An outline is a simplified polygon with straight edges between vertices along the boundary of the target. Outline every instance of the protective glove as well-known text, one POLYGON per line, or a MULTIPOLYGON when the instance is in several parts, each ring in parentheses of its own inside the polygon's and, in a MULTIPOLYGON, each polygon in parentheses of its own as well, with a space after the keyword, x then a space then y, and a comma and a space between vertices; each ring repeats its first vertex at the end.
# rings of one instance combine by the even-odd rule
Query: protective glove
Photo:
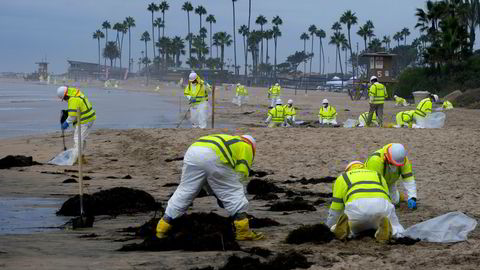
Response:
POLYGON ((416 198, 410 198, 408 201, 408 208, 411 209, 417 209, 416 200, 416 198))
POLYGON ((195 98, 191 98, 190 100, 190 104, 197 102, 196 101, 196 99, 195 98))
POLYGON ((65 122, 62 123, 61 128, 62 130, 66 130, 69 126, 69 123, 65 121, 65 122))
POLYGON ((370 96, 369 99, 370 103, 373 103, 374 99, 374 96, 370 96))

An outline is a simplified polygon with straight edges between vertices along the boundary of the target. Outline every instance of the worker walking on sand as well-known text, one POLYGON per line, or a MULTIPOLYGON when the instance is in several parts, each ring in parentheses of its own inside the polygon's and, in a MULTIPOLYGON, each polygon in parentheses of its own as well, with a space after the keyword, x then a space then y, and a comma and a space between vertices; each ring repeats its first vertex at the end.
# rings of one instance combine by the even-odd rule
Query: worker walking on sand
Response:
POLYGON ((332 231, 337 239, 344 240, 348 237, 354 237, 359 233, 366 230, 375 229, 375 238, 378 242, 385 243, 389 241, 392 236, 397 237, 401 235, 405 230, 398 220, 395 209, 388 194, 388 187, 384 178, 378 173, 374 171, 366 169, 363 163, 359 161, 353 161, 345 167, 345 172, 338 177, 333 185, 333 194, 332 203, 328 212, 327 225, 332 231))
POLYGON ((369 113, 366 124, 368 126, 370 126, 372 122, 373 114, 375 112, 377 116, 377 121, 380 127, 383 127, 383 113, 384 101, 387 96, 387 92, 385 86, 378 82, 377 76, 371 76, 370 80, 371 84, 369 91, 369 100, 370 106, 369 113))
POLYGON ((321 106, 318 115, 320 124, 337 125, 336 117, 337 113, 335 107, 329 105, 329 101, 327 99, 323 99, 322 104, 322 108, 321 106))
MULTIPOLYGON (((365 112, 361 114, 358 119, 358 127, 364 127, 366 124, 368 117, 369 112, 365 112)), ((377 125, 378 127, 377 117, 375 111, 372 118, 372 124, 377 125)))
MULTIPOLYGON (((86 140, 93 125, 96 119, 96 113, 94 109, 92 104, 80 89, 72 87, 66 86, 61 86, 57 88, 57 96, 63 101, 68 102, 68 118, 63 122, 61 126, 62 130, 66 130, 70 125, 74 125, 78 124, 77 109, 80 108, 80 126, 82 142, 82 153, 84 153, 86 146, 86 140)), ((74 137, 74 149, 77 156, 79 154, 75 151, 78 149, 78 128, 75 128, 74 137)), ((82 155, 82 162, 86 163, 85 157, 86 156, 82 155)), ((74 157, 73 160, 77 160, 74 157)))
POLYGON ((402 111, 396 114, 396 126, 394 126, 398 128, 401 127, 415 128, 416 126, 414 123, 414 118, 415 110, 410 110, 408 111, 402 111))
POLYGON ((208 109, 208 91, 204 82, 194 71, 189 74, 189 80, 187 85, 184 90, 184 94, 185 98, 189 101, 192 127, 195 128, 201 128, 203 129, 207 127, 208 109))
POLYGON ((401 201, 408 201, 408 208, 413 209, 417 208, 416 200, 417 196, 416 183, 413 175, 411 162, 406 155, 406 151, 403 145, 398 143, 386 144, 383 148, 376 151, 369 157, 365 163, 367 169, 375 171, 384 177, 387 182, 392 202, 396 205, 401 201), (405 198, 404 193, 399 194, 396 184, 400 177, 402 178, 403 186, 407 193, 405 198))
POLYGON ((248 99, 248 91, 244 86, 239 83, 237 83, 236 88, 236 96, 234 99, 234 103, 238 105, 238 106, 242 106, 242 104, 246 103, 246 102, 248 99))
POLYGON ((395 208, 391 201, 387 184, 384 178, 376 172, 365 168, 363 163, 359 161, 354 161, 347 165, 345 172, 340 175, 335 181, 333 188, 333 196, 327 219, 326 225, 329 226, 337 239, 344 240, 349 237, 354 237, 359 233, 366 230, 372 229, 376 230, 375 237, 378 242, 385 243, 389 241, 392 236, 397 237, 401 235, 404 231, 404 227, 400 224, 395 212, 395 208))
POLYGON ((271 103, 269 108, 273 108, 277 99, 279 99, 281 94, 281 87, 278 82, 275 85, 270 88, 269 87, 268 94, 268 98, 270 99, 271 103))
POLYGON ((270 110, 269 110, 267 119, 264 121, 268 126, 269 127, 277 127, 284 126, 285 124, 285 107, 281 104, 283 104, 281 99, 277 99, 276 102, 276 106, 270 110))
POLYGON ((255 156, 256 144, 254 138, 249 135, 235 136, 221 134, 201 137, 189 147, 184 157, 181 180, 179 185, 168 202, 164 215, 157 224, 156 235, 159 239, 166 237, 168 232, 171 228, 171 221, 184 214, 202 188, 209 193, 213 193, 217 199, 219 206, 225 209, 234 221, 236 240, 259 240, 263 238, 263 234, 252 231, 249 227, 249 221, 247 217, 248 203, 242 183, 248 181, 249 172, 255 156))
POLYGON ((425 119, 428 115, 432 113, 432 108, 433 102, 439 101, 438 100, 438 96, 433 94, 429 94, 428 97, 427 97, 420 101, 421 102, 417 105, 416 110, 414 116, 415 121, 418 125, 423 126, 423 123, 425 119))
POLYGON ((295 125, 296 111, 294 106, 293 105, 293 100, 291 99, 289 99, 287 103, 287 105, 285 105, 285 120, 286 126, 293 126, 295 125))
POLYGON ((443 109, 448 110, 452 109, 454 108, 452 103, 449 101, 447 100, 443 102, 442 107, 443 109))
POLYGON ((396 95, 394 95, 395 102, 395 106, 407 106, 409 105, 406 100, 406 99, 400 97, 396 95))

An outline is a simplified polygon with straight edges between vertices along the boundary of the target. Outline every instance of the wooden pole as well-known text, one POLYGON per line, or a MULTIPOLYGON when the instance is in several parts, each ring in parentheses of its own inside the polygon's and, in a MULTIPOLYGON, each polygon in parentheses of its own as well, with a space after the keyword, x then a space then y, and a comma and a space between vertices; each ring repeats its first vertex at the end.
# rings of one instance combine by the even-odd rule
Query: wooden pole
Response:
POLYGON ((212 89, 212 128, 214 128, 215 116, 215 86, 216 88, 215 84, 213 84, 212 89))
POLYGON ((80 211, 80 216, 84 217, 83 200, 83 181, 82 160, 82 145, 81 124, 81 114, 80 107, 78 107, 77 110, 77 122, 78 142, 78 156, 77 160, 78 160, 79 181, 79 191, 80 211))

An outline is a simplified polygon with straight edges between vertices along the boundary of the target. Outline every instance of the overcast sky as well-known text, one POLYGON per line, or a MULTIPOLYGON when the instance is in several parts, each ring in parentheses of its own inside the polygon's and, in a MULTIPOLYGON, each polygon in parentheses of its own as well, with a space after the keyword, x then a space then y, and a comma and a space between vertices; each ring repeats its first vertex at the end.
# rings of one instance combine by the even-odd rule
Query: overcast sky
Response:
MULTIPOLYGON (((98 58, 97 41, 92 38, 93 31, 101 28, 102 21, 107 20, 112 24, 123 21, 128 15, 135 19, 136 27, 132 29, 132 57, 136 62, 145 44, 138 39, 145 30, 151 32, 151 14, 146 8, 152 1, 134 0, 0 0, 0 71, 32 72, 36 69, 35 62, 45 57, 50 62, 49 71, 56 73, 66 72, 67 66, 66 59, 92 62, 96 63, 98 58)), ((412 34, 408 38, 408 43, 420 34, 414 27, 416 20, 414 14, 417 7, 423 8, 425 1, 420 0, 267 0, 252 0, 252 29, 259 29, 259 25, 254 24, 256 17, 262 13, 270 22, 266 27, 271 28, 271 19, 278 14, 284 22, 280 27, 282 35, 278 42, 278 63, 284 62, 287 56, 298 50, 303 50, 303 43, 298 37, 312 24, 327 31, 327 44, 332 33, 331 27, 344 11, 351 9, 358 17, 359 25, 352 26, 352 47, 356 50, 356 42, 363 50, 363 41, 356 33, 359 27, 369 19, 373 21, 375 27, 374 32, 377 37, 391 35, 407 26, 412 34)), ((232 0, 191 0, 193 6, 203 5, 209 14, 213 14, 218 22, 213 27, 213 32, 224 31, 232 34, 232 0)), ((187 33, 187 15, 181 8, 183 0, 169 0, 170 9, 165 14, 166 27, 164 35, 185 37, 187 33)), ((248 22, 248 0, 237 0, 236 5, 236 28, 248 22)), ((335 47, 326 44, 327 71, 335 70, 335 47)), ((237 34, 237 64, 243 65, 243 46, 242 37, 237 34)), ((199 16, 191 13, 191 31, 199 32, 199 16)), ((318 39, 315 38, 313 71, 318 71, 318 39)), ((123 59, 124 67, 128 57, 128 38, 124 39, 123 59)), ((233 46, 226 48, 226 59, 233 59, 233 46)), ((273 63, 273 42, 270 42, 270 54, 273 63)), ((113 37, 113 31, 109 31, 109 40, 113 37)), ((149 57, 153 54, 149 43, 149 57)), ((310 40, 306 49, 310 51, 310 40)), ((154 17, 161 17, 160 11, 154 17)))

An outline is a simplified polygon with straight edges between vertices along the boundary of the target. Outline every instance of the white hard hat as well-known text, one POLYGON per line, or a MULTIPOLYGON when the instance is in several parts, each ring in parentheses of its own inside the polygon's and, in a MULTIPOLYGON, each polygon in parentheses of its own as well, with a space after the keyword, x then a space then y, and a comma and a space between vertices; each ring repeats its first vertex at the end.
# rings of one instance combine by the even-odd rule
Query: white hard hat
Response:
POLYGON ((63 99, 67 94, 68 87, 66 86, 61 86, 57 88, 57 95, 59 98, 59 99, 63 100, 63 99))
POLYGON ((197 77, 197 74, 195 72, 191 72, 189 75, 189 82, 190 82, 194 81, 197 77))
POLYGON ((378 78, 375 76, 371 76, 370 81, 371 83, 372 80, 376 80, 378 78))
POLYGON ((276 101, 276 105, 281 105, 283 103, 281 99, 277 99, 276 101))
POLYGON ((434 94, 433 97, 434 95, 434 101, 437 102, 439 101, 439 99, 438 95, 434 94))
POLYGON ((394 95, 394 98, 397 98, 397 95, 394 95))
POLYGON ((279 86, 279 83, 274 84, 277 86, 279 86))
POLYGON ((394 143, 389 147, 388 147, 386 155, 389 163, 396 166, 403 166, 405 162, 406 152, 404 147, 402 144, 394 143))
POLYGON ((359 161, 353 161, 349 163, 346 167, 344 171, 347 172, 354 169, 360 169, 364 168, 364 163, 359 161))
POLYGON ((237 82, 237 86, 240 86, 242 84, 238 83, 237 82))
POLYGON ((254 138, 250 135, 241 135, 242 138, 246 140, 252 145, 253 154, 255 157, 256 146, 256 142, 254 138))
POLYGON ((329 103, 328 99, 323 99, 322 104, 328 104, 329 103))
POLYGON ((293 104, 293 100, 291 99, 289 99, 287 103, 289 104, 293 104))

